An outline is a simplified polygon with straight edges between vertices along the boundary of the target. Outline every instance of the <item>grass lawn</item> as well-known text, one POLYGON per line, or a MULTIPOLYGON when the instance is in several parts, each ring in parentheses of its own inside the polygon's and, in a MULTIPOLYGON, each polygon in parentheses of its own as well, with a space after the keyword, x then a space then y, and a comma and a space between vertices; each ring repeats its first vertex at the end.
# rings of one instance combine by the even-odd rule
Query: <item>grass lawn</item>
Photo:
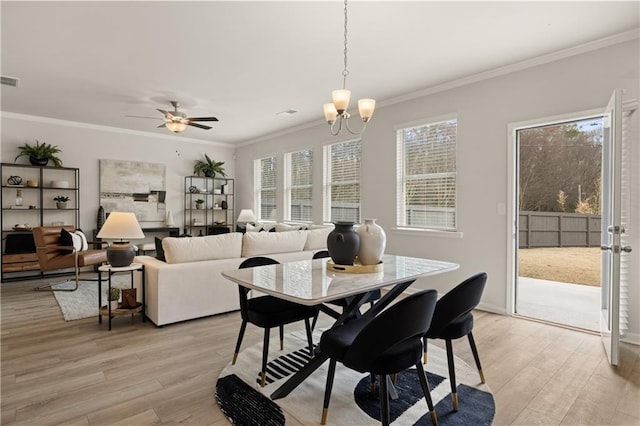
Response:
POLYGON ((540 279, 593 286, 600 286, 601 256, 599 247, 564 247, 562 248, 539 248, 519 249, 519 276, 540 279))

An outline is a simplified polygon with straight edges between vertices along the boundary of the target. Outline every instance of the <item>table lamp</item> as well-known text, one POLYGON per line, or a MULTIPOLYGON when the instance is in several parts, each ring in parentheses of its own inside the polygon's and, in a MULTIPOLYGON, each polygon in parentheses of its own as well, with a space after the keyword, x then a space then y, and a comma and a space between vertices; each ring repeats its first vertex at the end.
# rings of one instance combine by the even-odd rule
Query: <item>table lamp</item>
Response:
POLYGON ((238 223, 242 223, 255 222, 256 218, 254 212, 250 209, 242 209, 238 217, 237 221, 238 223))
POLYGON ((107 250, 107 258, 112 267, 125 267, 131 264, 135 256, 135 250, 128 240, 131 239, 139 239, 146 238, 136 218, 134 213, 128 212, 111 212, 97 235, 97 238, 112 239, 117 239, 120 241, 113 241, 107 250))

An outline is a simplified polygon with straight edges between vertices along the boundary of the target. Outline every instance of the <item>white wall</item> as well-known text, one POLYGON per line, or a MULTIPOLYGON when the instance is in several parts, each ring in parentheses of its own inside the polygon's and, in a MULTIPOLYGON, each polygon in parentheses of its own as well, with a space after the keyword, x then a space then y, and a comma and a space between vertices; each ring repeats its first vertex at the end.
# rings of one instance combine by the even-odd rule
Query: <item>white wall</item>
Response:
MULTIPOLYGON (((447 260, 460 263, 461 267, 457 272, 420 282, 419 286, 434 286, 443 291, 475 272, 486 271, 490 279, 481 304, 484 309, 500 312, 508 312, 507 290, 512 281, 507 274, 508 240, 511 228, 505 215, 497 214, 497 204, 508 201, 509 124, 539 118, 605 107, 614 88, 626 88, 626 99, 638 99, 639 44, 636 40, 630 41, 414 99, 378 108, 363 138, 361 189, 362 199, 362 217, 378 218, 378 222, 388 233, 388 252, 447 260), (446 238, 424 233, 409 234, 395 231, 395 125, 450 113, 458 113, 458 226, 463 238, 446 238)), ((321 219, 322 145, 341 140, 330 136, 327 124, 315 126, 242 147, 237 150, 236 175, 238 186, 237 208, 253 207, 253 159, 276 153, 278 160, 278 183, 282 184, 282 160, 285 152, 311 146, 314 150, 314 207, 314 220, 317 224, 321 219)), ((631 340, 640 341, 638 273, 633 277, 630 334, 631 340)), ((638 265, 640 247, 635 247, 634 260, 638 265)), ((638 216, 634 218, 635 229, 640 229, 638 216)), ((282 211, 280 196, 278 212, 282 211)))
MULTIPOLYGON (((208 144, 171 134, 163 135, 131 131, 8 113, 2 113, 1 126, 2 144, 1 148, 2 162, 13 163, 18 151, 17 147, 25 143, 35 143, 36 139, 59 147, 63 151, 59 156, 66 167, 76 167, 80 169, 80 227, 89 233, 96 228, 96 218, 99 205, 99 159, 109 159, 139 161, 154 163, 166 164, 167 202, 167 209, 172 211, 176 225, 182 228, 183 222, 183 212, 184 176, 193 174, 193 167, 195 160, 202 158, 205 153, 217 161, 225 161, 225 170, 229 177, 234 177, 235 171, 232 147, 220 144, 208 144)), ((28 165, 28 159, 23 157, 17 161, 28 165)), ((165 226, 159 223, 148 223, 149 226, 165 226)))

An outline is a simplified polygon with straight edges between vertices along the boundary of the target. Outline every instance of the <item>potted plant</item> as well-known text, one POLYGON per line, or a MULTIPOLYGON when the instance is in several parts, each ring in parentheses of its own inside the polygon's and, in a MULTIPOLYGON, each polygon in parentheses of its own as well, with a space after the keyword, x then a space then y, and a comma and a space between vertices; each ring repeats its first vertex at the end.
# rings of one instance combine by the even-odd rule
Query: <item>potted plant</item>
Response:
POLYGON ((56 196, 55 198, 54 196, 54 201, 56 201, 56 207, 59 209, 65 209, 67 206, 67 202, 68 202, 70 198, 67 196, 56 196))
POLYGON ((195 199, 196 209, 202 209, 204 202, 204 200, 202 199, 197 199, 196 201, 195 199))
POLYGON ((118 301, 120 297, 120 290, 119 288, 111 287, 110 292, 108 298, 110 304, 111 310, 118 309, 118 301))
POLYGON ((15 158, 14 161, 23 156, 28 156, 31 165, 46 166, 50 160, 54 163, 55 167, 62 167, 62 162, 60 158, 55 155, 56 154, 62 152, 58 147, 47 143, 41 143, 36 139, 36 144, 33 145, 26 143, 18 148, 20 152, 15 158))
POLYGON ((215 177, 216 173, 220 174, 221 176, 226 177, 226 174, 223 167, 224 162, 217 162, 213 160, 206 154, 204 154, 205 160, 197 160, 194 166, 194 174, 197 175, 204 174, 205 177, 215 177))

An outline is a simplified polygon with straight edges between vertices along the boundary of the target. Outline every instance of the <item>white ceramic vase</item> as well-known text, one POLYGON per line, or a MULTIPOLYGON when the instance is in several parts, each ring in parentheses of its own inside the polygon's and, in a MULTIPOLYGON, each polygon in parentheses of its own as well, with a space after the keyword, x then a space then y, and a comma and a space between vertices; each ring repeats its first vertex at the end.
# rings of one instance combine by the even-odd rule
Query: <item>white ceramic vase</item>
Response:
POLYGON ((374 265, 379 263, 382 259, 386 245, 386 235, 383 228, 375 223, 375 219, 365 219, 363 224, 357 228, 356 232, 360 235, 360 248, 358 254, 360 261, 363 265, 374 265))

